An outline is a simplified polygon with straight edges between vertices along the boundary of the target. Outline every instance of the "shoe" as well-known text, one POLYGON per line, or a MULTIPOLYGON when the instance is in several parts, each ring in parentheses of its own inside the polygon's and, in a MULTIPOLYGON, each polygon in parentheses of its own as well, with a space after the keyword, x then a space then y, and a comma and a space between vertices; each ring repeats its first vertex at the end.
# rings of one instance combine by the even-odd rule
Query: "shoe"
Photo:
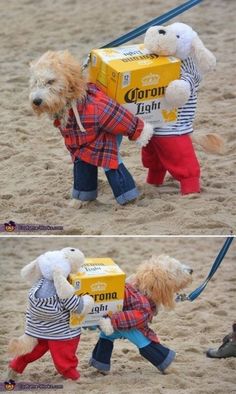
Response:
POLYGON ((214 358, 221 358, 236 357, 236 325, 234 322, 233 327, 233 332, 227 335, 223 338, 223 344, 217 349, 208 349, 207 354, 206 352, 207 357, 214 358))

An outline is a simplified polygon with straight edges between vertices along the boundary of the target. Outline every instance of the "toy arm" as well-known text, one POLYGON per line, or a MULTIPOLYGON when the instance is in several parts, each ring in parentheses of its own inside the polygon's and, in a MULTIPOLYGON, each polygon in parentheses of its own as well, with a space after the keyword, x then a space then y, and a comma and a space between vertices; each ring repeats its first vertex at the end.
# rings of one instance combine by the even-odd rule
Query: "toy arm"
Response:
POLYGON ((102 331, 107 335, 111 335, 114 331, 115 330, 128 330, 134 328, 138 328, 143 325, 151 319, 151 314, 146 310, 131 310, 127 311, 123 311, 115 313, 109 318, 110 317, 105 317, 101 319, 99 325, 102 331))
POLYGON ((113 100, 105 96, 104 100, 101 100, 98 105, 98 120, 100 128, 104 130, 109 133, 116 135, 121 134, 128 137, 131 140, 137 140, 139 145, 144 146, 148 143, 151 138, 153 134, 153 128, 150 124, 145 122, 141 119, 135 116, 121 105, 117 103, 113 100))
POLYGON ((191 88, 189 82, 181 79, 179 80, 175 80, 170 82, 166 89, 165 94, 165 98, 168 105, 172 108, 178 108, 183 106, 189 99, 191 92, 191 88))
POLYGON ((200 82, 201 78, 200 74, 194 69, 190 69, 190 65, 187 64, 182 67, 181 73, 181 77, 179 80, 175 80, 171 82, 166 89, 165 96, 166 101, 170 106, 175 108, 182 107, 189 99, 191 94, 194 94, 198 87, 200 82))
POLYGON ((64 301, 63 305, 65 309, 70 311, 76 313, 83 315, 86 315, 91 312, 92 309, 94 305, 94 301, 92 297, 88 295, 82 296, 73 295, 68 299, 64 301))

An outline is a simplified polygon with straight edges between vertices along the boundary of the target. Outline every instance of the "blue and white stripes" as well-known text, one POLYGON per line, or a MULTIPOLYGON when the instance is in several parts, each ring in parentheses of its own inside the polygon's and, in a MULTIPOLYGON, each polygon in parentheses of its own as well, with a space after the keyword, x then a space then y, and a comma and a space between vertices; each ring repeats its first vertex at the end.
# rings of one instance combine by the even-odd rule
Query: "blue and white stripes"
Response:
POLYGON ((75 337, 79 335, 81 331, 81 328, 72 329, 70 328, 69 321, 70 311, 81 313, 83 306, 83 302, 82 298, 75 295, 67 299, 59 299, 56 293, 47 297, 38 297, 36 292, 44 286, 45 279, 41 279, 29 290, 29 303, 26 315, 26 328, 25 333, 34 337, 46 339, 67 339, 75 337))
POLYGON ((193 132, 193 123, 195 115, 197 103, 197 91, 201 80, 201 76, 198 70, 191 57, 181 62, 181 79, 189 83, 190 84, 191 94, 189 99, 186 104, 182 107, 178 108, 177 120, 175 124, 166 125, 165 127, 155 128, 154 131, 154 135, 163 136, 168 136, 181 135, 188 134, 193 132))

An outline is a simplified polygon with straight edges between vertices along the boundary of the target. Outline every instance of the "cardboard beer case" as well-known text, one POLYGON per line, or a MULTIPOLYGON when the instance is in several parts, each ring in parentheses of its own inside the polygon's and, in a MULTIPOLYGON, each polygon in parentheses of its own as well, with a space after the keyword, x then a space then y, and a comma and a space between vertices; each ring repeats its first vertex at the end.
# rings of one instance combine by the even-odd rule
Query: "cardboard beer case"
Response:
POLYGON ((135 44, 137 45, 124 46, 113 48, 95 49, 91 51, 89 67, 89 81, 94 83, 110 97, 114 99, 134 114, 141 117, 155 127, 160 127, 165 124, 170 124, 175 122, 177 118, 177 109, 169 109, 164 97, 165 89, 171 81, 180 78, 180 62, 177 58, 169 56, 161 57, 157 55, 145 53, 144 44, 135 44))
POLYGON ((75 288, 75 294, 81 296, 87 294, 91 295, 94 298, 95 304, 91 313, 85 316, 74 313, 70 313, 70 327, 73 328, 80 326, 86 327, 90 326, 97 325, 100 318, 101 317, 107 314, 111 315, 113 313, 122 310, 125 286, 125 274, 111 258, 87 258, 82 266, 80 271, 76 274, 71 274, 69 277, 69 281, 75 288))

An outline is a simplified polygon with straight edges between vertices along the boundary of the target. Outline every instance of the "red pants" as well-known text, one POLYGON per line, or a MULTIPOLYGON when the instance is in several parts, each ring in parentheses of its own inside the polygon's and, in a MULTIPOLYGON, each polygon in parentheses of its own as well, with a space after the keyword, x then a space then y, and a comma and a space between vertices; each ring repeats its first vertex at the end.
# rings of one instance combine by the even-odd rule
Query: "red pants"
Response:
POLYGON ((70 379, 75 380, 79 379, 80 375, 76 368, 78 364, 78 360, 76 355, 76 351, 81 337, 77 337, 72 339, 66 340, 56 340, 38 339, 38 343, 34 349, 29 353, 18 357, 12 360, 9 365, 13 370, 19 373, 22 373, 28 364, 40 358, 49 350, 55 366, 58 372, 66 378, 70 379))
POLYGON ((165 137, 153 136, 148 145, 142 149, 142 161, 144 166, 149 169, 147 179, 147 183, 156 185, 160 185, 163 183, 165 175, 167 171, 176 179, 180 182, 182 194, 196 193, 200 192, 200 168, 198 160, 195 153, 191 139, 189 135, 183 135, 181 136, 165 137))

